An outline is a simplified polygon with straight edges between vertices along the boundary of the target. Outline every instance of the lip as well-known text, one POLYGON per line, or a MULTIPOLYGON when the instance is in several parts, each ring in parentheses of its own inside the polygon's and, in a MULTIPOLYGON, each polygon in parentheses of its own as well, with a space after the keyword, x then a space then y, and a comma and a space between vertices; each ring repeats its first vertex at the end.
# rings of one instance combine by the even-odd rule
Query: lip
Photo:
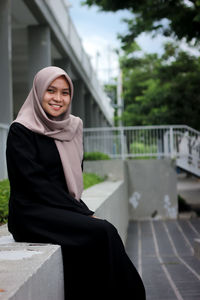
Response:
POLYGON ((61 109, 62 107, 62 105, 56 104, 48 104, 50 105, 52 109, 57 111, 61 109))

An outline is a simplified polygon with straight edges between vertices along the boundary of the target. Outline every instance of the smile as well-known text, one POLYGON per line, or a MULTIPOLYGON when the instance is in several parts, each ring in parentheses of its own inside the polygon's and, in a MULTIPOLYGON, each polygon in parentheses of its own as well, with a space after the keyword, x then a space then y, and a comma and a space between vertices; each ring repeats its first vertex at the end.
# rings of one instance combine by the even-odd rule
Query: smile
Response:
POLYGON ((62 106, 60 105, 52 104, 48 104, 55 110, 59 110, 62 106))

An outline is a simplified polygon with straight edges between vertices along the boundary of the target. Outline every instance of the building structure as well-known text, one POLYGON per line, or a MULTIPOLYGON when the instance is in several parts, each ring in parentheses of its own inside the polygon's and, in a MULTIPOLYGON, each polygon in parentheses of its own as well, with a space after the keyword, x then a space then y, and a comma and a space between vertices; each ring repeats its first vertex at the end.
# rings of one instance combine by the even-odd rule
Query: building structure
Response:
POLYGON ((0 112, 0 124, 9 125, 16 116, 20 108, 27 96, 31 86, 33 78, 36 72, 42 68, 51 65, 58 66, 66 70, 66 71, 72 79, 75 89, 74 97, 72 105, 72 113, 82 118, 84 127, 107 127, 113 125, 113 110, 110 99, 105 94, 98 80, 89 58, 84 50, 79 36, 69 14, 68 1, 64 0, 0 0, 0 79, 1 83, 0 112))

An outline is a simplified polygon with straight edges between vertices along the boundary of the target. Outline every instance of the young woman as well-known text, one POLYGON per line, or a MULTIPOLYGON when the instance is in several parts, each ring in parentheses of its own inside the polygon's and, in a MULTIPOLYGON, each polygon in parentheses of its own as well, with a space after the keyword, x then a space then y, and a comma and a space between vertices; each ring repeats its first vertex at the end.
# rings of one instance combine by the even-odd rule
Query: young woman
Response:
POLYGON ((73 86, 71 80, 64 70, 57 67, 47 67, 38 72, 34 79, 32 88, 16 119, 10 126, 7 143, 7 165, 11 189, 9 205, 9 214, 8 227, 17 242, 30 242, 60 244, 62 249, 65 285, 65 299, 125 299, 131 296, 132 299, 143 300, 145 296, 144 286, 140 277, 126 253, 122 242, 115 227, 107 221, 94 217, 94 212, 89 209, 81 199, 83 187, 82 172, 83 147, 82 140, 82 123, 81 119, 70 114, 70 110, 73 93, 73 86))

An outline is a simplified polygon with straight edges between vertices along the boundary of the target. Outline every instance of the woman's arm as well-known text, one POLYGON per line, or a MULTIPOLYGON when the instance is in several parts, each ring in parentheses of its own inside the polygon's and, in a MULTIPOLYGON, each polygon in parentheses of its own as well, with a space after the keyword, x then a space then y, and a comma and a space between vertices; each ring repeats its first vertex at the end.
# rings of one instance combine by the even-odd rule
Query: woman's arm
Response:
POLYGON ((43 166, 39 162, 37 158, 37 151, 35 145, 34 138, 34 134, 28 129, 22 125, 18 123, 13 123, 10 128, 7 141, 7 148, 6 153, 7 159, 8 173, 11 185, 11 189, 13 184, 18 191, 17 185, 21 184, 23 189, 31 195, 32 200, 34 195, 34 201, 38 203, 70 210, 83 214, 87 215, 91 215, 95 212, 90 211, 86 205, 82 201, 80 202, 75 199, 61 188, 55 184, 48 175, 43 166))

